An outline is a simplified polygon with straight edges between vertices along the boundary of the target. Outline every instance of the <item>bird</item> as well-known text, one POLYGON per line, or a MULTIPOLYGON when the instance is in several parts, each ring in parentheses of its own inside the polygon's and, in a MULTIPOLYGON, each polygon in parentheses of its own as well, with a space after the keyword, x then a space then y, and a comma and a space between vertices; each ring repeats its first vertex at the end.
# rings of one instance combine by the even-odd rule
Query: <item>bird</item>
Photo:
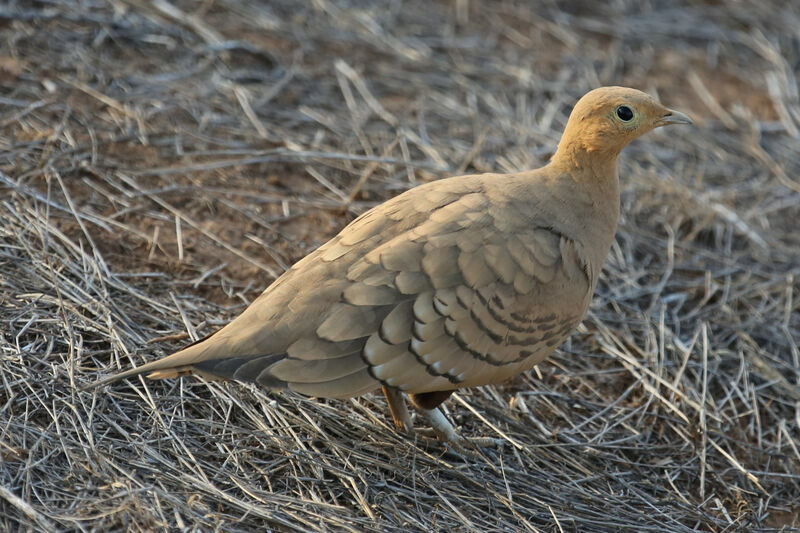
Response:
POLYGON ((95 382, 86 388, 97 387, 142 374, 157 380, 189 374, 251 383, 274 391, 288 389, 312 397, 346 399, 383 389, 396 429, 413 433, 413 423, 404 397, 427 419, 439 440, 463 447, 466 442, 438 408, 459 388, 501 383, 540 364, 578 327, 589 307, 601 269, 615 236, 620 210, 618 155, 631 141, 659 126, 693 123, 686 114, 669 109, 644 92, 627 87, 600 87, 586 93, 573 107, 551 161, 539 169, 507 174, 489 173, 444 178, 416 186, 358 216, 338 234, 286 270, 238 316, 215 333, 168 356, 95 382))

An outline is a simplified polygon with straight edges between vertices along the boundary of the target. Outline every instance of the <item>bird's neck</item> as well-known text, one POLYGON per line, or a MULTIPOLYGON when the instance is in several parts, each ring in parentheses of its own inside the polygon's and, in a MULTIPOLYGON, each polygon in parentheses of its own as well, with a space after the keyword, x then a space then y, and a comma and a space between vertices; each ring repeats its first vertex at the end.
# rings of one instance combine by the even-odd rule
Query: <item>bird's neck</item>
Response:
POLYGON ((617 162, 620 150, 613 150, 594 149, 578 143, 566 143, 562 142, 548 165, 562 175, 570 176, 574 180, 597 201, 607 204, 612 203, 618 206, 619 198, 619 186, 617 162))
POLYGON ((597 147, 581 142, 562 140, 551 161, 551 165, 563 172, 590 179, 597 177, 617 176, 617 160, 621 150, 616 148, 610 149, 603 147, 597 147))
POLYGON ((593 240, 608 241, 609 247, 614 235, 619 217, 620 192, 617 163, 619 151, 587 150, 585 146, 570 143, 566 144, 562 142, 548 166, 553 171, 553 175, 559 176, 572 184, 564 188, 565 194, 572 194, 572 201, 579 201, 585 206, 583 211, 592 222, 586 226, 587 236, 593 240))

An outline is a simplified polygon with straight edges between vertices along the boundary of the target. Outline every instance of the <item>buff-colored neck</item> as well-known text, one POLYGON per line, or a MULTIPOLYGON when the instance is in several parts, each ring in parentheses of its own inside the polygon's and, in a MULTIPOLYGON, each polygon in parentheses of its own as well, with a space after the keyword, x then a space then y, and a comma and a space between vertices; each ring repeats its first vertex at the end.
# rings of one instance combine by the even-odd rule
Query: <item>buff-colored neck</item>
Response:
POLYGON ((604 228, 603 234, 608 233, 612 235, 616 226, 619 212, 619 184, 617 163, 619 154, 624 145, 609 147, 599 142, 602 138, 585 129, 574 131, 568 126, 551 161, 548 166, 559 179, 571 179, 588 198, 592 206, 603 206, 596 214, 596 223, 604 228))
POLYGON ((596 190, 602 194, 612 196, 618 194, 619 187, 617 166, 618 156, 622 148, 610 148, 594 143, 591 135, 569 136, 569 128, 564 134, 556 152, 552 158, 549 166, 560 173, 569 176, 576 181, 581 183, 587 188, 596 190))

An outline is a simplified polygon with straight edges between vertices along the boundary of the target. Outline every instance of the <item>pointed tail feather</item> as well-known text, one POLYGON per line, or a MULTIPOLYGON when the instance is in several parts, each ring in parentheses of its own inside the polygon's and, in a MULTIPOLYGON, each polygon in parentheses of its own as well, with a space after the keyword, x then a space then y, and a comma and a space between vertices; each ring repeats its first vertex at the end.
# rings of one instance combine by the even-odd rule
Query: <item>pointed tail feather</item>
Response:
POLYGON ((132 377, 145 374, 151 379, 161 379, 178 377, 188 374, 198 375, 210 379, 229 379, 254 382, 270 388, 278 389, 285 388, 285 383, 264 371, 273 364, 286 357, 286 354, 257 354, 238 356, 227 353, 220 354, 220 343, 207 343, 201 342, 190 345, 171 355, 135 368, 124 371, 83 386, 79 390, 89 390, 105 386, 132 377))
POLYGON ((90 390, 102 387, 133 377, 143 374, 148 374, 147 378, 156 379, 160 379, 176 377, 192 372, 192 366, 188 365, 165 367, 161 364, 165 359, 162 359, 134 368, 115 374, 80 387, 79 390, 90 390))
MULTIPOLYGON (((175 377, 192 372, 195 364, 200 363, 208 359, 214 358, 215 345, 220 343, 207 343, 212 336, 208 336, 168 356, 135 368, 130 369, 99 380, 84 386, 79 390, 89 390, 105 386, 125 379, 147 373, 150 379, 161 379, 175 377)), ((206 375, 202 371, 197 374, 206 375)))

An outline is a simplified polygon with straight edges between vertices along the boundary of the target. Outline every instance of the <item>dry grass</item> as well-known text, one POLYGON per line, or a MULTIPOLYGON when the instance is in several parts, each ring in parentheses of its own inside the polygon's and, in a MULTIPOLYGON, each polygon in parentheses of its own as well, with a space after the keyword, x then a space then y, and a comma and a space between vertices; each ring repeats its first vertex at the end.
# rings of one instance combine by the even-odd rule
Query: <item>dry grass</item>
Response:
POLYGON ((506 1, 273 0, 258 8, 246 0, 187 1, 147 0, 13 1, 0 8, 0 378, 0 530, 371 531, 788 531, 800 528, 800 190, 798 70, 800 60, 800 6, 781 0, 733 2, 619 0, 611 3, 506 1), (406 440, 392 430, 383 398, 376 394, 344 403, 273 394, 237 385, 181 380, 151 383, 136 380, 94 393, 75 388, 111 372, 150 360, 214 330, 242 310, 280 271, 337 232, 359 212, 417 183, 461 172, 510 171, 540 166, 550 156, 573 101, 597 84, 636 85, 697 118, 698 126, 657 132, 633 144, 622 157, 623 219, 591 310, 582 327, 548 364, 504 386, 462 391, 445 406, 467 435, 494 434, 493 425, 519 443, 476 460, 447 453, 435 442, 406 440))

